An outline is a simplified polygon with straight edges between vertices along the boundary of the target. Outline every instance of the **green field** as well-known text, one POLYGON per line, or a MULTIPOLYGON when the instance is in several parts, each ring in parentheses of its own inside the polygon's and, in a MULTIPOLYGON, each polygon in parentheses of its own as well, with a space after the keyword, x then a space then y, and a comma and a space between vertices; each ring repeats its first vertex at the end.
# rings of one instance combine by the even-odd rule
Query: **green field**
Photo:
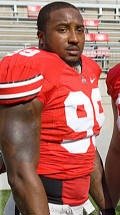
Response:
POLYGON ((3 210, 8 199, 11 191, 9 190, 1 190, 0 193, 0 215, 3 215, 3 210))
MULTIPOLYGON (((0 193, 0 215, 3 215, 3 211, 6 203, 10 195, 10 192, 12 191, 8 190, 1 190, 0 193)), ((120 201, 116 209, 116 215, 120 215, 120 201)), ((96 215, 97 209, 97 207, 91 197, 90 198, 90 199, 96 209, 96 213, 95 211, 92 215, 96 215)))

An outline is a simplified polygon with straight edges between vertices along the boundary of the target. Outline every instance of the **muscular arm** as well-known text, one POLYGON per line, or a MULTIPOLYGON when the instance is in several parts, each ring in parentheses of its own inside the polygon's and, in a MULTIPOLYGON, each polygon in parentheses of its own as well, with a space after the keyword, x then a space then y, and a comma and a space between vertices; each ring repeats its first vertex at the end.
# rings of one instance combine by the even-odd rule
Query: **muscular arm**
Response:
POLYGON ((117 119, 118 115, 116 106, 115 106, 114 102, 112 102, 114 117, 114 126, 113 133, 110 145, 106 159, 105 168, 106 182, 107 182, 110 193, 114 206, 115 208, 117 205, 118 201, 120 198, 120 135, 117 126, 117 119))
POLYGON ((90 189, 89 191, 93 199, 99 208, 99 209, 112 208, 112 204, 107 188, 106 184, 105 179, 104 171, 102 161, 98 152, 96 148, 95 163, 94 171, 91 173, 90 180, 90 189))
POLYGON ((42 105, 36 98, 32 101, 24 104, 9 106, 0 107, 0 117, 1 121, 0 125, 0 129, 1 149, 3 154, 8 176, 8 180, 11 187, 16 204, 19 209, 23 215, 48 215, 49 213, 47 199, 42 183, 39 177, 36 172, 36 170, 40 157, 40 130, 41 126, 40 124, 41 120, 40 117, 42 109, 42 105))

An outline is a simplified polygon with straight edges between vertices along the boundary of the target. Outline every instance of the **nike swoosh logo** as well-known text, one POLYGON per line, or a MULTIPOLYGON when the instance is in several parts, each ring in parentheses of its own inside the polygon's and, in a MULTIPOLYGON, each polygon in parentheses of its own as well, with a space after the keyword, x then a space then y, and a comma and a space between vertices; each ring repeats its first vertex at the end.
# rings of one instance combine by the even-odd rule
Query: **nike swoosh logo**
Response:
POLYGON ((90 82, 93 83, 95 80, 95 78, 93 79, 90 78, 90 82))

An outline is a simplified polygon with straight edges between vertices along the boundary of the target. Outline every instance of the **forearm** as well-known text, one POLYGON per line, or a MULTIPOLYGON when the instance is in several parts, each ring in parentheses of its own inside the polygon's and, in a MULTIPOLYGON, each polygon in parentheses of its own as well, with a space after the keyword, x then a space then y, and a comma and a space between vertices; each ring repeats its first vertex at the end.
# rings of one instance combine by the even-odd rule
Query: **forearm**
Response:
POLYGON ((120 133, 118 129, 117 124, 118 115, 119 111, 118 111, 114 102, 113 100, 112 103, 114 118, 114 123, 113 132, 111 140, 109 149, 107 155, 105 165, 105 172, 106 180, 111 197, 111 198, 113 202, 114 207, 116 207, 119 199, 120 199, 120 175, 119 171, 120 167, 120 133))
POLYGON ((114 207, 116 207, 118 202, 120 198, 120 175, 119 171, 120 167, 120 151, 119 149, 111 148, 110 148, 106 159, 105 170, 106 179, 107 183, 110 193, 113 203, 114 207))
POLYGON ((101 208, 105 208, 105 204, 103 192, 102 184, 97 180, 98 174, 97 170, 95 169, 93 173, 91 173, 90 180, 90 188, 89 192, 91 196, 95 202, 97 206, 101 209, 101 208))
POLYGON ((19 172, 15 175, 12 174, 12 178, 8 174, 8 179, 11 187, 16 204, 22 215, 48 215, 49 213, 47 198, 41 181, 38 175, 34 173, 34 170, 32 173, 32 170, 27 170, 27 167, 25 170, 21 169, 21 172, 19 172))
POLYGON ((8 176, 8 180, 11 187, 16 204, 22 215, 48 215, 49 213, 47 199, 42 183, 39 177, 36 173, 36 169, 38 165, 40 158, 40 142, 41 120, 42 104, 36 99, 29 102, 22 104, 11 106, 4 106, 6 107, 1 106, 0 116, 1 120, 0 127, 0 138, 1 150, 3 154, 8 176))
POLYGON ((93 199, 97 205, 100 209, 108 208, 112 208, 113 207, 107 187, 105 179, 104 169, 103 168, 102 161, 98 152, 97 150, 96 152, 95 161, 95 165, 94 172, 91 173, 90 184, 90 191, 89 191, 93 199))

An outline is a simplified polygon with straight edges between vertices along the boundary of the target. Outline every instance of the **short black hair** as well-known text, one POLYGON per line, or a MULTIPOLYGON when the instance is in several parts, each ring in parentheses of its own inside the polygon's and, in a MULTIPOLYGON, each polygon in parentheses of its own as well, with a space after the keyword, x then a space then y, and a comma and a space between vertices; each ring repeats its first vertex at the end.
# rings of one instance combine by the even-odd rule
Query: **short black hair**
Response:
POLYGON ((41 31, 45 32, 46 30, 47 23, 50 17, 50 13, 53 11, 60 9, 67 8, 72 8, 79 11, 79 9, 73 5, 67 2, 63 2, 59 1, 60 2, 53 2, 48 4, 42 8, 41 9, 38 15, 37 23, 37 27, 39 31, 41 31))

